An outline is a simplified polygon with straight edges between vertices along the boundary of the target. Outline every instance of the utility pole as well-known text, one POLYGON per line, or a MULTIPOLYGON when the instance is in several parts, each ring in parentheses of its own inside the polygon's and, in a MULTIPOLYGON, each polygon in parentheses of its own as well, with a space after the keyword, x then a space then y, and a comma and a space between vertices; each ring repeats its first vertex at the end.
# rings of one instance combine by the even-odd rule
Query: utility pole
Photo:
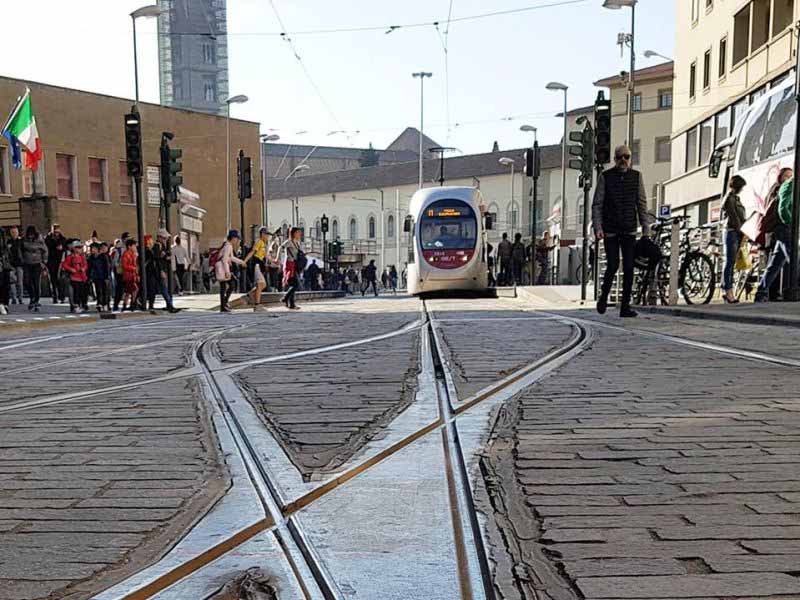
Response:
POLYGON ((415 78, 419 78, 421 86, 420 89, 420 119, 419 142, 419 189, 422 189, 424 180, 423 169, 423 162, 424 158, 423 153, 424 112, 424 82, 425 78, 431 78, 434 74, 422 71, 411 74, 415 78))
MULTIPOLYGON (((798 269, 798 244, 800 244, 800 185, 796 184, 797 175, 795 175, 795 183, 793 183, 793 196, 789 274, 789 282, 788 299, 792 301, 800 301, 800 291, 798 283, 799 276, 798 269)), ((795 135, 794 174, 800 173, 800 151, 797 144, 800 140, 800 120, 797 121, 795 135)), ((797 54, 795 91, 797 106, 800 111, 800 50, 797 54)), ((800 30, 798 30, 798 43, 800 43, 800 30)))

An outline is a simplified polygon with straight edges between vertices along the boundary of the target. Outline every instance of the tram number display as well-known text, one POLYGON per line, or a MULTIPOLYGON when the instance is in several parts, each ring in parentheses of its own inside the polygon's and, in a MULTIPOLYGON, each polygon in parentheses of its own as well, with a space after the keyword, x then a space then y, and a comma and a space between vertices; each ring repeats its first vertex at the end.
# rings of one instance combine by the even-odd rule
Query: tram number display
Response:
POLYGON ((444 207, 446 208, 434 209, 428 209, 426 212, 426 216, 432 218, 448 218, 461 217, 465 214, 459 209, 450 207, 444 207))

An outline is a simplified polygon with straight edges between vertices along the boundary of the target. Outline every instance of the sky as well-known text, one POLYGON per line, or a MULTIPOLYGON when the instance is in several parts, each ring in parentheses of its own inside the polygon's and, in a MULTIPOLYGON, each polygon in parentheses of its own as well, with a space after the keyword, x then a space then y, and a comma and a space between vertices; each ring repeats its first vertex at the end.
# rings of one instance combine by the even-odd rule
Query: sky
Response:
MULTIPOLYGON (((550 80, 569 85, 569 108, 593 104, 597 91, 592 82, 630 68, 628 51, 621 57, 616 34, 630 31, 631 9, 611 10, 602 8, 603 0, 265 0, 228 0, 230 94, 247 94, 249 103, 232 106, 232 116, 260 122, 262 133, 277 133, 285 143, 385 147, 408 126, 420 126, 420 83, 410 74, 426 70, 434 75, 425 81, 425 133, 439 143, 465 154, 488 152, 496 140, 501 149, 529 146, 532 136, 518 130, 525 123, 539 128, 539 143, 560 143, 562 122, 556 115, 563 107, 563 93, 544 90, 550 80), (300 31, 374 27, 377 31, 305 34, 300 31), (536 9, 459 22, 464 17, 532 7, 536 9), (440 26, 401 27, 387 34, 388 26, 438 22, 440 26), (285 29, 291 41, 276 35, 285 29)), ((133 97, 133 55, 130 13, 148 0, 30 0, 0 3, 0 22, 23 22, 23 13, 35 15, 37 44, 30 45, 30 28, 4 28, 3 45, 20 51, 3 53, 0 74, 118 96, 133 97)), ((674 0, 639 0, 636 12, 637 68, 657 64, 662 59, 643 57, 645 49, 671 57, 675 43, 674 0)), ((141 99, 159 102, 156 21, 138 20, 141 99)))

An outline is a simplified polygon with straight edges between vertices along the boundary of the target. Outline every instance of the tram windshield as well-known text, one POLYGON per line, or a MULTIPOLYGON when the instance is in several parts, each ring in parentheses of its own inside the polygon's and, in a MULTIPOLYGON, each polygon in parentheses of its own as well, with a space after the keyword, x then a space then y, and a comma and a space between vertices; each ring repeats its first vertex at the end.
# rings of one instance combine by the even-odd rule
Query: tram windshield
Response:
POLYGON ((477 220, 473 209, 467 204, 458 200, 440 200, 431 204, 424 211, 420 223, 420 241, 423 250, 445 250, 449 249, 466 250, 471 250, 475 248, 477 241, 477 220))

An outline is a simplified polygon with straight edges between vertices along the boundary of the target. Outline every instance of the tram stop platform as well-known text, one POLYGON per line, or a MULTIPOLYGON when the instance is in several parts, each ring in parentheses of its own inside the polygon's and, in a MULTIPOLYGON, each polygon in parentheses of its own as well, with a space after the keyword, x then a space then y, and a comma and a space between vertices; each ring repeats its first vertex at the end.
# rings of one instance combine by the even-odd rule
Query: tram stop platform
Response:
MULTIPOLYGON (((346 297, 346 292, 338 290, 326 290, 322 291, 300 291, 296 293, 296 302, 300 304, 311 301, 323 301, 346 297)), ((252 304, 248 294, 235 294, 231 299, 231 309, 237 309, 252 308, 252 304)), ((263 293, 261 299, 261 305, 266 306, 280 305, 284 293, 276 292, 270 293, 263 293)), ((219 310, 219 302, 217 297, 217 302, 214 310, 219 310)))
POLYGON ((638 311, 656 314, 672 315, 677 317, 745 323, 750 324, 780 326, 800 328, 800 302, 768 302, 764 303, 740 302, 739 304, 731 305, 714 303, 706 305, 684 305, 672 307, 661 306, 649 307, 637 307, 638 311))

